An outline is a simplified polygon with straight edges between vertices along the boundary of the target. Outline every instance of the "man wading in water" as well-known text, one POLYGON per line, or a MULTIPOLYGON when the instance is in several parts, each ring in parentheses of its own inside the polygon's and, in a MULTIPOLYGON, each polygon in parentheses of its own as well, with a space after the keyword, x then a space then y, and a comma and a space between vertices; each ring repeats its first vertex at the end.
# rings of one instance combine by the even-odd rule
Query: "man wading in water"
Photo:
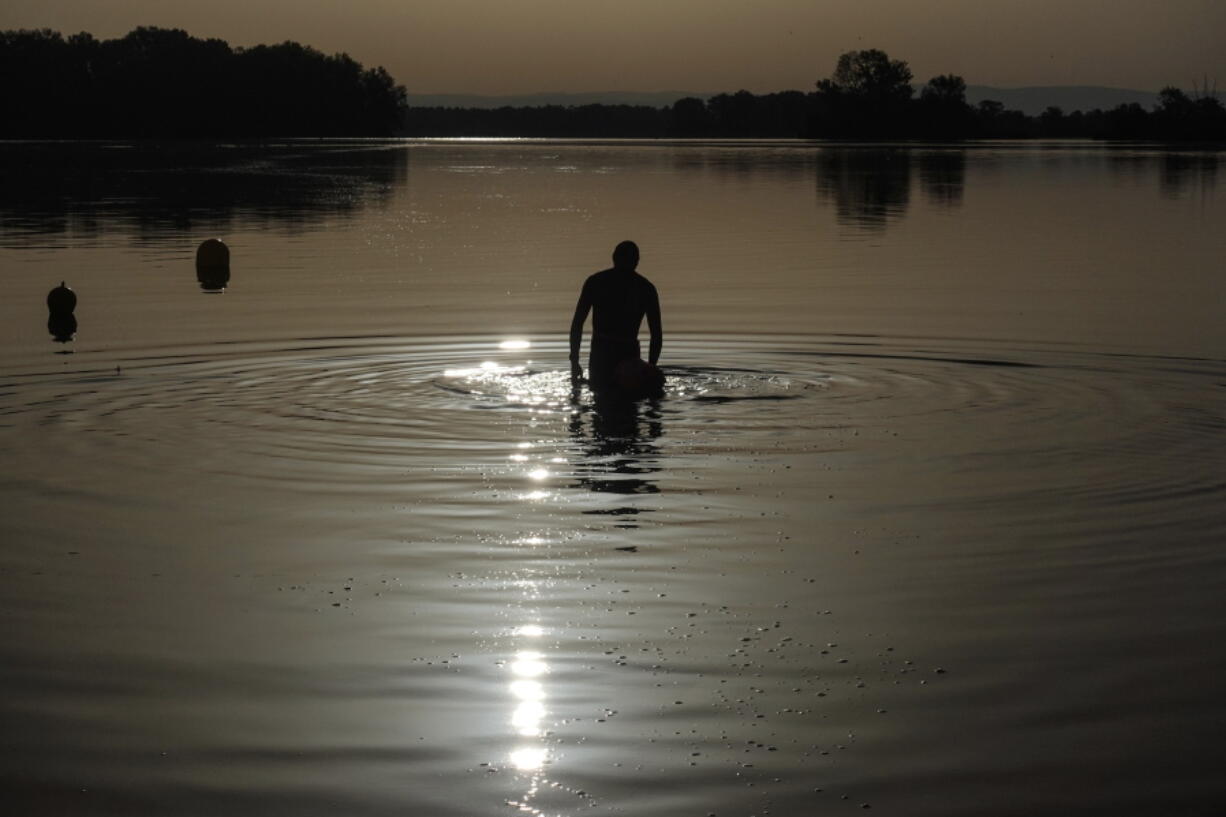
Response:
POLYGON ((570 329, 570 359, 572 382, 582 380, 583 370, 579 363, 579 354, 584 324, 590 309, 593 313, 591 338, 589 346, 589 382, 594 390, 614 388, 631 396, 659 394, 663 386, 663 375, 656 366, 662 348, 662 332, 658 295, 654 285, 636 271, 640 251, 633 241, 623 241, 613 250, 613 267, 589 276, 582 287, 570 329), (637 333, 646 315, 651 336, 647 364, 642 362, 637 333))

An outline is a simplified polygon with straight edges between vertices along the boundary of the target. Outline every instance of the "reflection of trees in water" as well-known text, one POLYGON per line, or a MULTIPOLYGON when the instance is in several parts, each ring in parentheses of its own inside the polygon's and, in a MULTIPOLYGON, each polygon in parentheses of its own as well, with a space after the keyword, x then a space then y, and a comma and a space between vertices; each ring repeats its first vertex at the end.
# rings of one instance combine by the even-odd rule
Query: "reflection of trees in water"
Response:
POLYGON ((920 184, 929 203, 937 206, 956 207, 962 204, 965 183, 966 157, 963 149, 934 149, 919 152, 918 159, 920 184))
MULTIPOLYGON (((652 476, 660 471, 658 447, 653 442, 663 434, 661 413, 658 401, 640 402, 597 399, 590 405, 579 405, 576 394, 577 410, 572 414, 569 423, 570 434, 582 458, 575 466, 576 486, 598 493, 630 496, 658 494, 660 490, 652 476)), ((606 507, 583 511, 587 514, 619 517, 616 527, 630 528, 637 527, 632 517, 651 510, 627 503, 616 507, 606 507)))
POLYGON ((888 148, 823 148, 817 156, 817 188, 819 196, 834 204, 838 223, 871 230, 881 230, 904 214, 909 203, 911 162, 909 150, 888 148))
POLYGON ((64 234, 88 239, 111 231, 130 232, 146 239, 189 232, 226 232, 234 220, 294 228, 388 202, 394 189, 407 180, 407 151, 398 146, 332 142, 322 146, 291 142, 271 145, 255 144, 222 145, 190 143, 126 144, 78 143, 74 144, 12 143, 0 147, 0 215, 10 236, 64 234))
POLYGON ((1202 154, 1170 152, 1163 155, 1160 166, 1159 182, 1162 195, 1168 198, 1180 198, 1191 190, 1206 191, 1215 188, 1218 165, 1218 155, 1209 153, 1202 154))
POLYGON ((768 176, 782 179, 807 178, 812 174, 815 152, 811 147, 802 144, 784 145, 765 143, 757 144, 746 143, 733 146, 712 144, 675 147, 670 154, 670 163, 673 170, 684 173, 710 172, 722 177, 746 178, 768 176))

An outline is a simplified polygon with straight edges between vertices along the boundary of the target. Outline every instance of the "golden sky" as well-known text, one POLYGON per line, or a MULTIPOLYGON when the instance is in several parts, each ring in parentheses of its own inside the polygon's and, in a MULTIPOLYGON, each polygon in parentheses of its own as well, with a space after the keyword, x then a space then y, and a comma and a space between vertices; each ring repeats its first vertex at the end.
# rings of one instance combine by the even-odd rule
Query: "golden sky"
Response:
POLYGON ((860 48, 880 48, 910 64, 918 82, 940 73, 960 73, 971 85, 1104 85, 1154 91, 1168 83, 1187 88, 1206 75, 1226 92, 1226 0, 207 0, 3 0, 0 4, 0 29, 47 27, 68 34, 83 30, 105 38, 120 36, 139 24, 183 28, 195 36, 223 38, 235 46, 295 39, 329 53, 344 51, 369 67, 382 64, 412 93, 510 94, 541 91, 682 90, 706 93, 744 88, 756 92, 811 88, 814 81, 829 75, 840 52, 860 48))

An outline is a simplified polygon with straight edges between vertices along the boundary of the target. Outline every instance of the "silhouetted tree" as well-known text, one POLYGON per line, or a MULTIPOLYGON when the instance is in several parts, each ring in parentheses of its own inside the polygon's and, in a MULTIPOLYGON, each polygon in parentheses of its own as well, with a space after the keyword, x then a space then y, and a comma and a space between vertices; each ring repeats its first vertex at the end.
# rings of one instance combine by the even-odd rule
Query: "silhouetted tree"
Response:
POLYGON ((671 126, 670 130, 673 135, 683 137, 701 137, 709 134, 711 129, 710 117, 705 104, 703 100, 693 97, 687 97, 679 100, 671 106, 671 126))
POLYGON ((1178 140, 1208 139, 1213 140, 1226 138, 1226 111, 1216 96, 1206 94, 1193 98, 1177 88, 1169 86, 1160 90, 1158 103, 1154 111, 1154 129, 1160 138, 1178 140))
POLYGON ((918 108, 918 131, 924 135, 951 138, 964 137, 972 133, 972 110, 965 100, 966 84, 962 77, 950 74, 932 77, 921 90, 918 108))
POLYGON ((49 31, 0 31, 0 109, 0 136, 112 136, 135 137, 390 135, 399 131, 407 105, 404 90, 381 68, 367 70, 344 53, 331 56, 295 43, 235 50, 219 39, 197 39, 178 29, 138 27, 122 38, 100 42, 85 32, 66 39, 49 31))
POLYGON ((410 108, 405 90, 381 67, 367 69, 345 53, 330 55, 294 42, 235 49, 219 39, 196 39, 180 29, 140 27, 117 39, 100 41, 84 31, 67 38, 52 30, 0 31, 0 137, 219 137, 330 136, 741 137, 931 138, 1064 136, 1226 141, 1226 112, 1215 93, 1164 88, 1152 113, 1137 105, 1067 114, 1054 106, 1035 118, 987 99, 972 109, 966 102, 966 83, 960 76, 945 74, 931 77, 914 100, 911 68, 876 48, 842 53, 831 76, 818 82, 814 92, 787 91, 759 96, 744 90, 707 99, 684 98, 665 108, 631 105, 505 107, 498 109, 410 108))
POLYGON ((978 135, 993 138, 1017 138, 1033 135, 1029 119, 1021 111, 1005 109, 1003 103, 995 100, 982 100, 975 109, 978 135))
POLYGON ((1040 134, 1046 137, 1059 137, 1065 135, 1065 124, 1066 118, 1063 109, 1058 106, 1048 106, 1039 116, 1040 134))
POLYGON ((923 88, 921 92, 921 100, 932 104, 948 106, 966 105, 966 84, 962 77, 955 75, 950 74, 946 75, 939 75, 930 79, 923 88))
POLYGON ((741 90, 733 94, 720 94, 709 99, 707 105, 713 124, 715 135, 727 137, 746 137, 758 135, 755 131, 758 119, 757 97, 745 90, 741 90))
POLYGON ((871 49, 844 53, 839 58, 832 76, 817 83, 818 113, 816 124, 820 135, 855 136, 886 136, 897 135, 906 131, 906 116, 913 91, 911 84, 912 72, 904 61, 890 59, 883 50, 871 49))
POLYGON ((1138 103, 1129 103, 1120 105, 1110 111, 1107 115, 1108 131, 1100 135, 1109 138, 1137 138, 1150 136, 1152 130, 1150 114, 1138 103))
POLYGON ((835 70, 830 79, 820 81, 817 86, 824 91, 832 91, 882 103, 902 103, 911 99, 913 90, 910 84, 913 75, 905 61, 891 60, 885 52, 877 49, 846 52, 839 57, 835 70))
POLYGON ((807 95, 799 91, 785 91, 759 97, 760 135, 765 136, 792 138, 803 137, 810 131, 813 108, 812 95, 807 95))

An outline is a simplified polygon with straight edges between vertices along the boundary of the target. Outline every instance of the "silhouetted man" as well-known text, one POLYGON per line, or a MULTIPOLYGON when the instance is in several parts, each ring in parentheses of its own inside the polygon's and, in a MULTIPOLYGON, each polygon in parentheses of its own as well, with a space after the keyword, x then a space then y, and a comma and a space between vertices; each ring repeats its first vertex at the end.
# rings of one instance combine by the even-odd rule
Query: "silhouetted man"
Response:
POLYGON ((638 361, 641 353, 637 333, 645 315, 650 332, 649 362, 653 368, 658 361, 662 345, 662 331, 658 296, 655 286, 636 271, 639 258, 638 246, 631 241, 622 241, 613 252, 613 267, 591 275, 585 281, 576 306, 570 329, 570 357, 572 380, 582 379, 583 371, 579 363, 579 353, 584 326, 589 310, 593 312, 591 340, 589 346, 589 381, 594 389, 614 384, 619 364, 638 361))

